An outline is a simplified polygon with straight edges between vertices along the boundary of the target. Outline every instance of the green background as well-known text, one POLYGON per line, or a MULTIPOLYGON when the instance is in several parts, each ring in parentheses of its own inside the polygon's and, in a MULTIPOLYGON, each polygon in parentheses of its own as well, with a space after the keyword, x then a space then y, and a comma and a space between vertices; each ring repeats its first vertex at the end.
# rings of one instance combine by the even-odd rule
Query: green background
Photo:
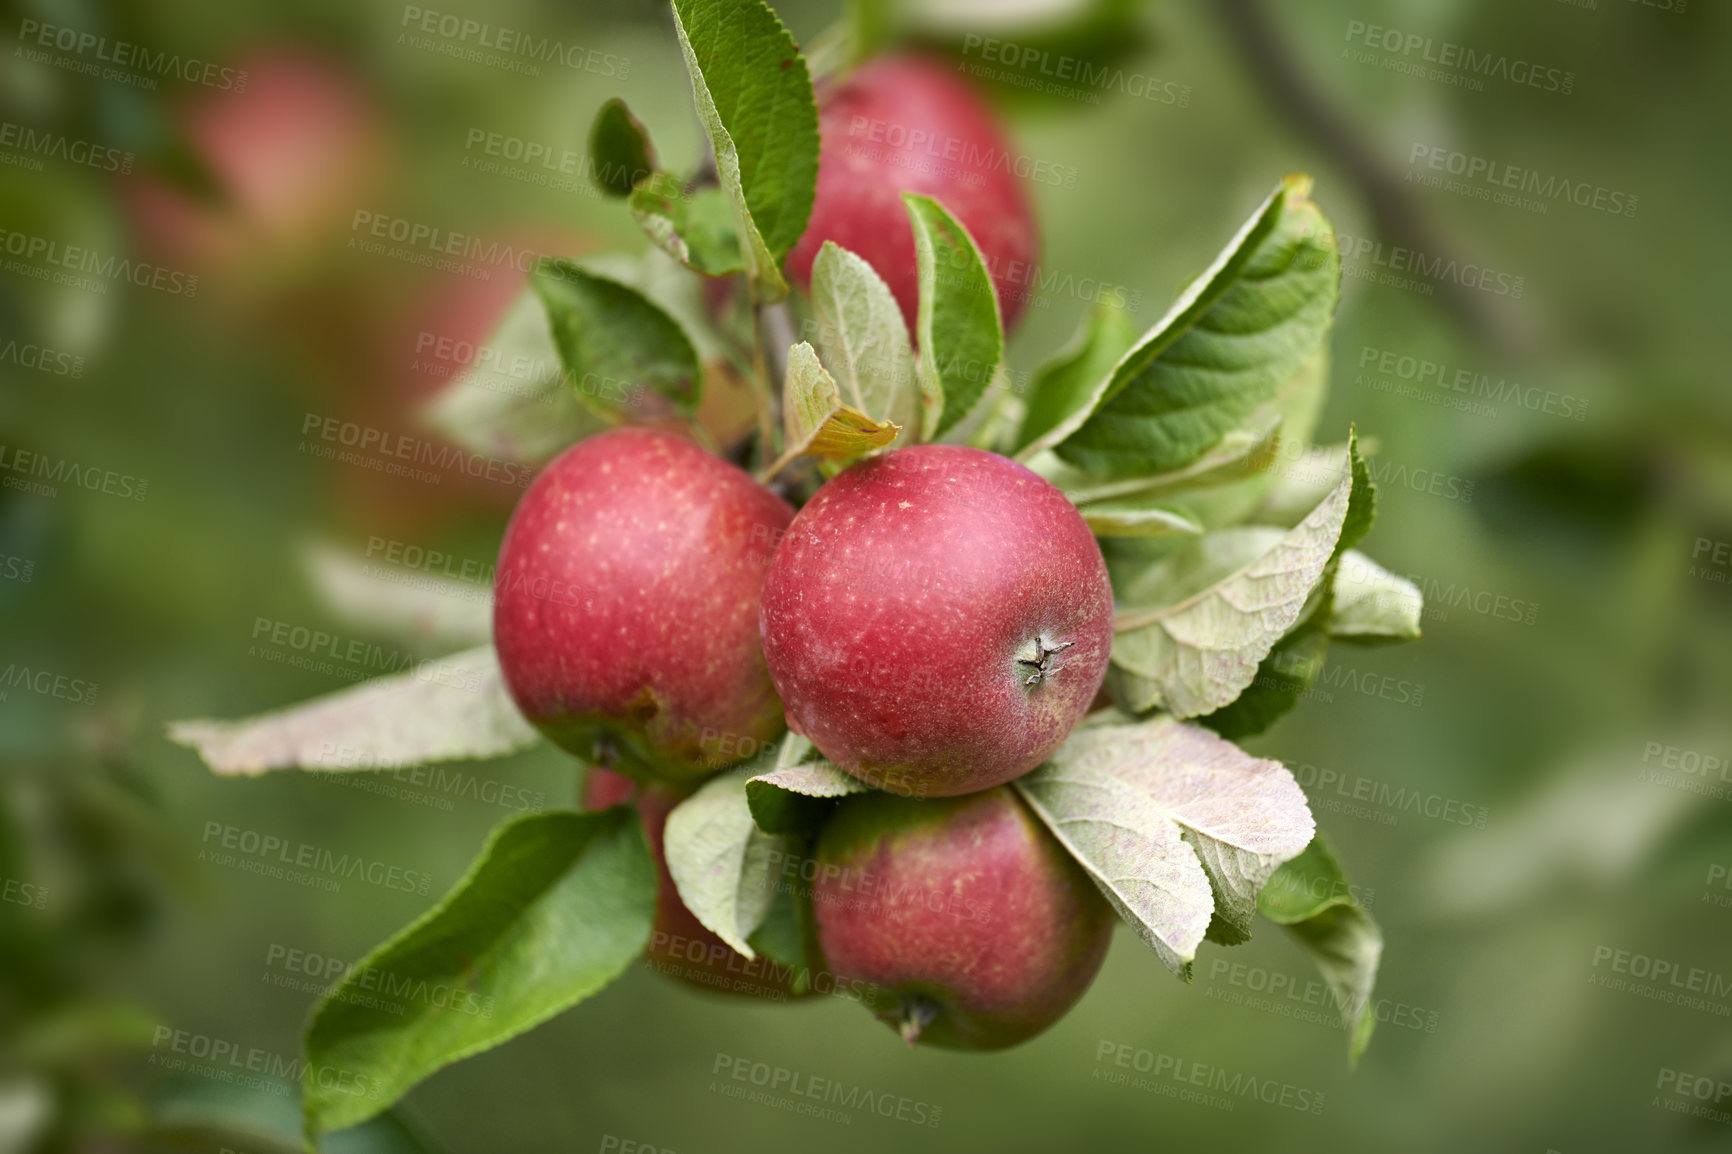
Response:
MULTIPOLYGON (((1105 90, 1099 103, 995 89, 1023 154, 1075 170, 1074 187, 1033 185, 1048 271, 1138 291, 1140 324, 1151 324, 1283 173, 1304 170, 1340 235, 1404 243, 1373 211, 1365 171, 1385 173, 1394 210, 1443 250, 1523 280, 1522 296, 1415 291, 1346 278, 1321 438, 1352 421, 1379 444, 1382 514, 1365 548, 1430 594, 1422 644, 1331 652, 1336 681, 1249 747, 1292 765, 1386 935, 1378 1032, 1357 1071, 1347 1070, 1345 1035, 1299 999, 1244 1005, 1270 974, 1306 990, 1311 965, 1273 926, 1232 951, 1206 945, 1189 988, 1123 931, 1097 984, 1072 1014, 1036 1041, 995 1057, 909 1050, 850 1003, 758 1007, 692 992, 642 968, 550 1025, 430 1078, 396 1111, 416 1139, 377 1128, 369 1149, 615 1150, 627 1140, 670 1151, 1179 1149, 1599 1151, 1723 1149, 1728 1125, 1666 1110, 1663 1068, 1732 1082, 1731 997, 1703 1009, 1604 986, 1615 950, 1732 977, 1731 891, 1732 803, 1642 779, 1645 751, 1669 746, 1732 759, 1732 568, 1692 554, 1732 540, 1732 408, 1721 367, 1732 359, 1724 281, 1732 13, 1715 4, 1418 2, 1240 6, 1179 0, 1106 13, 1064 35, 1018 28, 990 5, 947 5, 949 37, 994 35, 1186 87, 1184 106, 1105 90), (1633 217, 1553 201, 1542 214, 1405 181, 1416 142, 1637 196, 1633 217), (1568 95, 1490 78, 1479 92, 1360 61, 1353 20, 1574 73, 1568 95), (942 1108, 936 1129, 856 1111, 847 1125, 728 1098, 717 1065, 737 1058, 942 1108), (1411 355, 1588 402, 1583 421, 1498 401, 1491 416, 1377 389, 1360 375, 1367 348, 1411 355), (1230 1112, 1108 1079, 1121 1046, 1321 1094, 1321 1114, 1241 1099, 1230 1112), (1448 803, 1486 816, 1483 830, 1434 816, 1448 803), (1262 34, 1292 71, 1246 54, 1262 34), (1504 619, 1497 598, 1535 608, 1532 623, 1504 619)), ((273 984, 272 946, 353 960, 432 903, 511 808, 454 791, 426 806, 294 774, 220 780, 162 734, 174 717, 242 715, 340 688, 354 672, 293 669, 254 652, 259 619, 368 638, 322 605, 305 575, 306 545, 388 538, 489 565, 516 489, 484 483, 396 481, 302 451, 307 413, 413 430, 405 377, 419 316, 452 279, 348 248, 356 209, 579 252, 644 245, 622 205, 465 168, 474 128, 579 150, 596 106, 619 95, 645 120, 670 168, 694 162, 699 138, 668 14, 651 3, 442 3, 441 10, 631 59, 625 79, 546 65, 532 77, 402 45, 401 5, 236 2, 138 5, 123 21, 83 3, 9 5, 0 76, 6 118, 137 152, 134 175, 101 174, 60 161, 0 167, 0 225, 112 252, 150 248, 129 198, 146 168, 199 184, 171 129, 202 89, 167 79, 153 93, 32 63, 17 52, 20 20, 43 19, 222 62, 295 44, 355 76, 378 117, 373 184, 343 188, 330 218, 282 252, 247 254, 204 276, 192 299, 118 283, 99 296, 0 271, 0 339, 45 344, 85 358, 76 380, 0 360, 0 443, 149 480, 143 501, 66 487, 54 498, 0 489, 0 553, 33 563, 28 582, 0 571, 0 657, 101 686, 92 704, 9 688, 0 701, 0 871, 48 892, 42 908, 0 902, 0 1116, 50 1115, 72 1149, 274 1149, 259 1127, 286 1102, 165 1069, 157 1025, 292 1057, 312 994, 273 984), (335 894, 199 860, 214 822, 431 874, 425 897, 348 880, 335 894), (209 1129, 218 1099, 255 1119, 235 1138, 209 1129)), ((1009 347, 1013 368, 1030 371, 1069 337, 1087 303, 1055 290, 1029 308, 1009 347)), ((545 750, 459 771, 570 804, 575 765, 545 750)), ((838 17, 833 4, 776 5, 802 44, 838 17)))

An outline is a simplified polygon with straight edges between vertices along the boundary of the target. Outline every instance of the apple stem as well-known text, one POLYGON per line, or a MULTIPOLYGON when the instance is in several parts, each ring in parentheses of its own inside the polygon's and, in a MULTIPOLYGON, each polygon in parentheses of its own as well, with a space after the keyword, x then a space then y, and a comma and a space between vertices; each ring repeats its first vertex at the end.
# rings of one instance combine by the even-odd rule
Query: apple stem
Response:
POLYGON ((1018 664, 1035 666, 1034 671, 1025 680, 1025 685, 1036 685, 1062 670, 1065 666, 1052 664, 1053 655, 1076 644, 1069 641, 1050 645, 1044 637, 1037 637, 1019 651, 1016 660, 1018 664))
POLYGON ((901 999, 897 1021, 897 1028, 902 1037, 911 1048, 915 1045, 923 1029, 935 1019, 940 1008, 936 1002, 920 994, 906 995, 901 999))

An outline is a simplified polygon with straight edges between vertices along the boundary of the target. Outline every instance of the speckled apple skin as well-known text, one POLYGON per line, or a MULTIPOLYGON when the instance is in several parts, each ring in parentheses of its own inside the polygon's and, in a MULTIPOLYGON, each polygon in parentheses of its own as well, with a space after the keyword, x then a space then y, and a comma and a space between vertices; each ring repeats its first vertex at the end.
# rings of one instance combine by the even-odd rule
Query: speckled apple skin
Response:
POLYGON ((765 655, 792 727, 844 770, 883 790, 936 798, 977 791, 1011 780, 1044 761, 1088 709, 1104 679, 1112 641, 1113 596, 1100 549, 1084 520, 1062 493, 1030 470, 996 454, 961 446, 929 445, 902 449, 859 463, 828 482, 798 514, 774 556, 764 590, 762 625, 765 655), (1057 648, 1037 684, 1028 683, 1036 668, 1018 661, 1018 652, 1036 637, 1057 648))
POLYGON ((791 991, 797 974, 793 968, 780 966, 763 956, 747 960, 705 927, 681 900, 665 861, 664 832, 668 816, 682 795, 660 784, 641 787, 624 775, 593 767, 584 781, 583 806, 593 811, 635 801, 656 868, 658 879, 656 914, 645 958, 660 973, 700 990, 781 1002, 814 995, 810 987, 798 995, 791 991))
POLYGON ((960 798, 921 800, 874 792, 846 799, 819 835, 813 909, 826 962, 842 980, 870 982, 882 991, 876 1009, 894 1026, 902 997, 921 995, 937 1004, 938 1014, 920 1031, 919 1042, 949 1049, 988 1050, 1012 1046, 1035 1036, 1059 1020, 1090 986, 1106 955, 1115 918, 1110 907, 1077 865, 1008 786, 960 798))
POLYGON ((1018 152, 1000 130, 992 110, 953 67, 916 54, 883 55, 858 69, 840 86, 820 92, 820 156, 815 200, 807 229, 787 260, 788 271, 803 288, 809 285, 812 264, 824 240, 831 240, 862 257, 879 273, 897 300, 911 328, 915 324, 918 290, 913 233, 900 193, 910 191, 936 198, 969 230, 997 286, 1001 314, 1008 331, 1022 311, 1039 253, 1038 231, 1027 193, 1013 169, 1018 152))
POLYGON ((783 732, 782 711, 765 667, 757 628, 763 578, 776 541, 794 514, 790 506, 733 466, 680 437, 628 427, 582 441, 553 461, 526 490, 506 530, 495 577, 494 639, 507 686, 524 715, 555 743, 585 759, 618 765, 636 776, 688 781, 745 755, 783 732))

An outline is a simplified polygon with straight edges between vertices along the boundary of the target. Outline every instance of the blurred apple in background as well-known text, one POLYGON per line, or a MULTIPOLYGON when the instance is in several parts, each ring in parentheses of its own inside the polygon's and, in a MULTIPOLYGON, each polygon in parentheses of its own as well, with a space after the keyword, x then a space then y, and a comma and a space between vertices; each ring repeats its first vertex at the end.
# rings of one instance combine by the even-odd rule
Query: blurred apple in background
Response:
POLYGON ((378 183, 387 139, 377 101, 343 63, 313 49, 279 46, 237 58, 233 67, 246 75, 244 87, 199 90, 173 115, 190 156, 190 164, 214 186, 199 192, 156 173, 142 173, 129 183, 124 194, 145 247, 212 273, 253 275, 237 267, 242 260, 293 264, 307 255, 301 250, 312 238, 342 228, 378 183))

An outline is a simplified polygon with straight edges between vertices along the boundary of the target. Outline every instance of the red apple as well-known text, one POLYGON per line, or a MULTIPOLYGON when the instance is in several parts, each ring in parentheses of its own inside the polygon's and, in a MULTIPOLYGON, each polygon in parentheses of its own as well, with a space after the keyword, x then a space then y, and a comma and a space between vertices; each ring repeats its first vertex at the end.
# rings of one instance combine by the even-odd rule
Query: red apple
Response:
POLYGON ((793 516, 791 508, 741 470, 677 436, 641 428, 621 428, 581 442, 550 463, 525 492, 505 533, 495 578, 494 640, 508 689, 524 715, 555 743, 587 760, 616 764, 636 777, 688 780, 751 753, 784 730, 782 710, 765 668, 757 626, 764 572, 775 543, 793 516))
POLYGON ((640 787, 628 777, 597 768, 590 770, 584 784, 584 809, 597 810, 635 800, 655 862, 658 878, 656 913, 646 957, 656 971, 703 990, 783 1001, 813 993, 811 986, 799 996, 791 991, 798 972, 763 955, 751 960, 735 951, 701 923, 682 902, 666 864, 664 832, 668 814, 681 799, 677 793, 663 786, 640 787))
POLYGON ((1115 920, 1111 908, 1079 867, 1010 788, 1002 787, 960 798, 922 801, 877 792, 846 798, 819 835, 813 905, 822 952, 841 980, 870 983, 889 996, 880 998, 877 1013, 909 1041, 965 1050, 1001 1049, 1027 1040, 1056 1022, 1088 989, 1105 958, 1115 920))
POLYGON ((762 630, 766 658, 792 729, 808 738, 836 765, 883 790, 920 796, 948 796, 981 790, 1014 779, 1045 760, 1087 710, 1104 678, 1112 641, 1113 596, 1100 549, 1082 517, 1060 491, 1026 468, 995 454, 971 448, 927 444, 896 450, 853 466, 823 486, 795 519, 772 560, 763 595, 762 630))
POLYGON ((969 230, 996 284, 1003 323, 1008 332, 1019 315, 1040 246, 1030 201, 1017 173, 1017 153, 1001 131, 992 111, 968 83, 946 64, 917 55, 892 55, 874 59, 851 74, 843 84, 820 93, 820 160, 815 202, 806 230, 788 258, 787 270, 803 288, 809 285, 812 264, 823 242, 829 239, 863 257, 885 280, 911 327, 915 324, 918 290, 913 233, 900 193, 910 191, 935 197, 969 230))

